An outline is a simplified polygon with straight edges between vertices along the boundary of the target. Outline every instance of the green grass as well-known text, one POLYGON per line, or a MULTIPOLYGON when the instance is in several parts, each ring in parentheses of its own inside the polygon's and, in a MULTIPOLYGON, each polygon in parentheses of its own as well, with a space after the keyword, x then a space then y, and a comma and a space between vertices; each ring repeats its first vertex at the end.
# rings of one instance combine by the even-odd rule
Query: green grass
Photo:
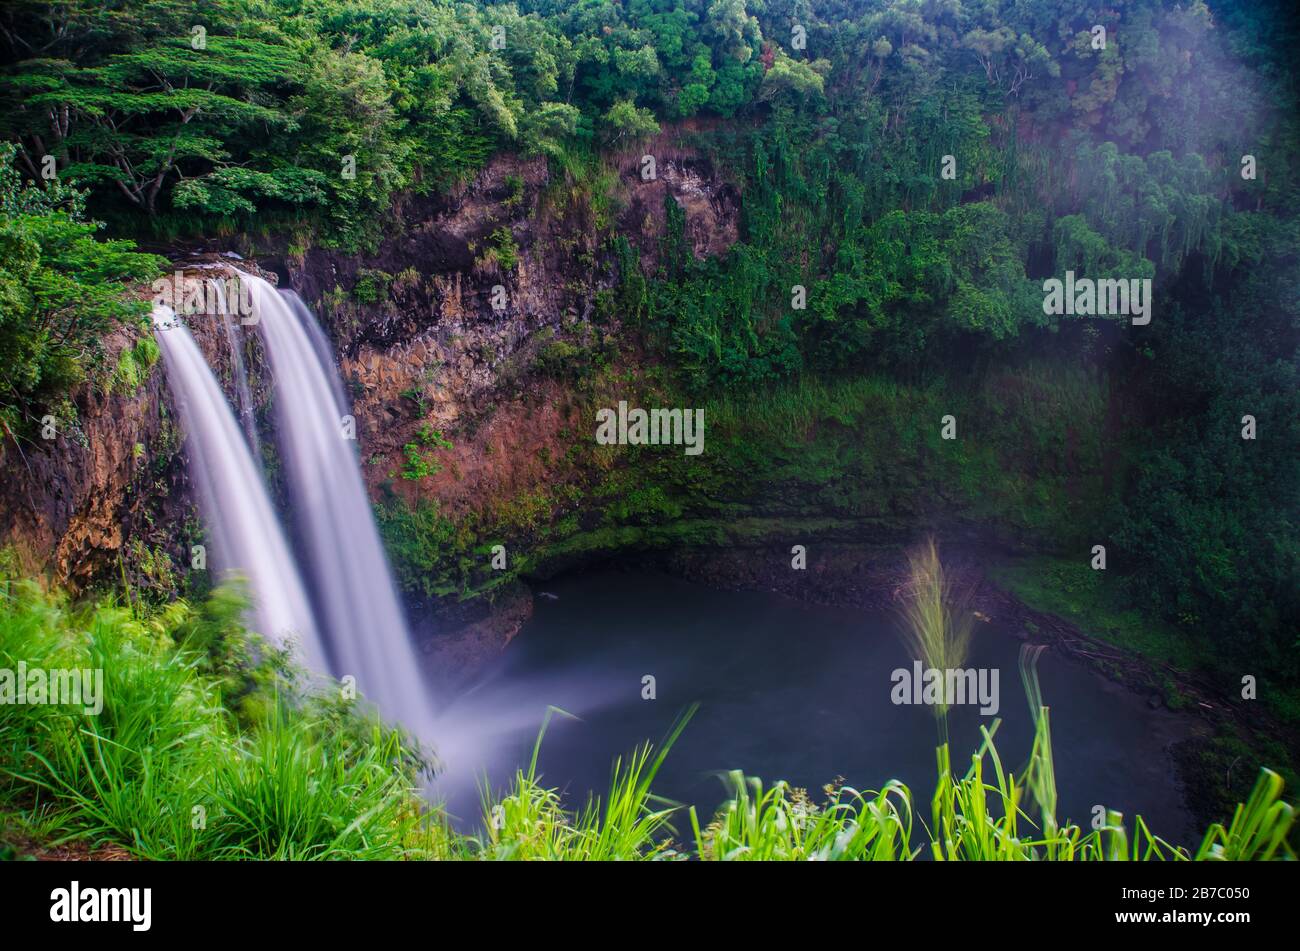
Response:
POLYGON ((1117 575, 1091 568, 1089 556, 1085 553, 1074 559, 1044 556, 1019 559, 991 566, 989 572, 995 582, 1010 591, 1035 610, 1064 618, 1089 636, 1136 652, 1147 658, 1183 670, 1193 670, 1208 663, 1211 656, 1207 646, 1172 626, 1152 619, 1149 614, 1128 603, 1117 575))
MULTIPOLYGON (((1207 677, 1230 693, 1236 683, 1222 678, 1223 664, 1216 662, 1214 647, 1202 638, 1159 620, 1131 605, 1122 589, 1122 579, 1108 571, 1092 569, 1088 558, 1069 559, 1040 556, 992 564, 988 571, 993 580, 1035 610, 1063 618, 1093 639, 1118 646, 1158 665, 1207 677)), ((1229 809, 1249 791, 1253 768, 1266 764, 1292 784, 1297 776, 1295 755, 1281 736, 1262 729, 1250 730, 1229 719, 1215 724, 1213 734, 1194 743, 1183 755, 1182 774, 1190 779, 1189 801, 1196 815, 1208 816, 1229 809)), ((1268 679, 1258 702, 1286 725, 1300 723, 1300 688, 1268 679)), ((1193 704, 1180 689, 1175 677, 1156 668, 1156 683, 1166 706, 1175 711, 1193 704)))
POLYGON ((153 859, 401 857, 423 833, 415 793, 415 771, 398 735, 325 697, 291 702, 282 658, 258 644, 230 619, 235 602, 193 608, 180 602, 144 616, 110 601, 79 608, 25 580, 0 579, 0 665, 103 670, 103 709, 97 716, 79 707, 25 704, 6 707, 0 723, 0 799, 7 811, 42 816, 53 839, 118 844, 139 857, 153 859))
MULTIPOLYGON (((651 373, 615 379, 591 374, 592 392, 573 392, 582 420, 593 420, 595 409, 632 394, 644 405, 702 407, 705 414, 705 451, 699 457, 655 447, 597 447, 588 428, 574 427, 541 481, 505 498, 485 498, 478 508, 449 516, 424 503, 388 499, 379 520, 403 589, 423 596, 452 594, 462 599, 488 592, 504 575, 568 560, 583 549, 604 550, 608 540, 630 539, 635 548, 656 545, 689 524, 688 543, 734 534, 732 526, 746 520, 821 526, 831 535, 871 525, 877 534, 912 534, 917 524, 980 524, 1020 543, 1084 544, 1085 527, 1096 523, 1101 480, 1101 432, 1106 406, 1105 385, 1083 373, 1031 365, 994 377, 970 393, 939 384, 907 384, 878 375, 833 379, 809 377, 743 397, 722 393, 700 401, 651 373), (506 573, 488 571, 479 551, 497 542, 522 555, 511 560, 506 573), (941 419, 950 412, 957 417, 957 441, 940 438, 941 419)), ((426 472, 417 458, 405 477, 419 480, 426 472)))
POLYGON ((662 833, 674 831, 669 821, 677 806, 652 795, 650 787, 672 745, 694 712, 688 709, 658 747, 647 742, 614 763, 609 791, 604 798, 590 798, 584 807, 575 812, 567 811, 558 792, 540 782, 537 772, 538 755, 552 712, 548 713, 539 732, 528 767, 517 771, 509 792, 496 798, 485 789, 483 798, 484 834, 463 840, 465 856, 494 860, 615 860, 656 859, 676 856, 671 839, 662 833))
POLYGON ((161 352, 157 344, 151 336, 145 335, 131 345, 122 348, 113 371, 106 381, 104 388, 106 394, 117 393, 131 396, 137 391, 147 377, 150 370, 159 359, 161 352))
POLYGON ((731 796, 708 826, 702 829, 693 806, 690 813, 698 859, 721 861, 870 860, 890 861, 915 859, 920 849, 911 845, 913 826, 912 795, 906 786, 893 780, 881 791, 863 793, 846 786, 827 786, 825 802, 815 803, 806 791, 780 782, 765 790, 760 779, 733 770, 725 777, 731 796))
POLYGON ((937 747, 938 786, 925 823, 909 789, 896 781, 875 792, 828 786, 821 802, 781 781, 769 786, 735 771, 724 778, 731 795, 713 818, 656 797, 652 785, 690 715, 689 709, 660 744, 644 744, 613 765, 608 791, 573 810, 536 770, 544 723, 531 760, 501 792, 484 791, 481 829, 470 835, 457 834, 419 792, 423 755, 404 737, 329 693, 294 700, 293 670, 238 623, 243 599, 223 588, 202 604, 133 609, 110 601, 78 606, 32 582, 0 575, 0 666, 89 667, 105 671, 104 709, 97 715, 59 705, 7 705, 0 717, 0 852, 10 857, 72 843, 90 850, 113 846, 143 859, 230 859, 911 860, 924 852, 943 860, 1292 859, 1293 808, 1282 799, 1282 781, 1266 770, 1237 814, 1210 829, 1197 849, 1176 849, 1153 835, 1138 818, 1127 828, 1120 812, 1109 811, 1102 827, 1086 831, 1055 818, 1055 785, 1046 708, 1039 705, 1039 731, 1024 775, 1007 772, 993 743, 996 722, 962 774, 951 769, 947 743, 937 747))

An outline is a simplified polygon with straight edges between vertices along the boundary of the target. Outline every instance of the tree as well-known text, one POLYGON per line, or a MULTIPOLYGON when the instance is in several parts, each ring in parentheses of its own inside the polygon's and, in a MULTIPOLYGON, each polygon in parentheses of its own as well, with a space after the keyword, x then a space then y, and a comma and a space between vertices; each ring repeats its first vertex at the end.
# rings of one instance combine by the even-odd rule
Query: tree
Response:
POLYGON ((612 144, 626 138, 642 138, 658 134, 661 130, 652 113, 649 109, 639 108, 630 100, 622 100, 614 104, 606 113, 604 117, 612 133, 609 140, 612 144))
POLYGON ((209 36, 204 49, 193 49, 185 39, 168 39, 141 50, 111 55, 103 65, 83 67, 58 59, 25 62, 5 86, 16 101, 10 127, 21 143, 20 158, 33 176, 46 154, 54 156, 61 175, 76 184, 110 183, 132 205, 152 216, 158 213, 165 186, 182 177, 184 168, 201 173, 223 164, 230 155, 225 143, 259 127, 290 130, 293 121, 284 113, 259 102, 287 84, 283 77, 302 74, 301 61, 286 47, 261 42, 209 36))
POLYGON ((57 183, 46 189, 24 184, 13 162, 15 146, 0 143, 0 420, 11 433, 25 431, 92 368, 108 333, 148 312, 148 305, 124 295, 125 282, 149 280, 161 270, 163 259, 135 252, 132 241, 95 239, 100 224, 83 219, 84 194, 57 183))
POLYGON ((797 98, 814 97, 823 98, 825 76, 830 72, 831 64, 827 59, 819 59, 810 63, 806 61, 793 59, 783 52, 778 51, 771 66, 764 75, 760 89, 760 99, 771 100, 782 94, 789 94, 797 98))

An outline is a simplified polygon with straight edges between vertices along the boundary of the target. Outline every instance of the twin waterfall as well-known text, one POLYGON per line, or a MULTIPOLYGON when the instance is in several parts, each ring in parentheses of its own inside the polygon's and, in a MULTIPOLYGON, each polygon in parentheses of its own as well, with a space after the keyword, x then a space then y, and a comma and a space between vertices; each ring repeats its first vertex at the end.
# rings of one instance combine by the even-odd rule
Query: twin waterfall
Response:
MULTIPOLYGON (((214 564, 246 578, 252 598, 255 627, 274 644, 293 644, 300 662, 311 671, 339 678, 354 677, 357 688, 388 721, 401 724, 424 740, 434 714, 379 538, 360 471, 355 441, 344 432, 345 396, 325 337, 308 307, 291 291, 281 292, 259 277, 240 273, 252 306, 251 319, 262 339, 272 374, 278 450, 283 463, 291 547, 270 499, 259 462, 253 456, 256 434, 250 425, 242 430, 191 334, 167 307, 154 308, 155 334, 163 351, 168 380, 188 434, 189 461, 212 542, 214 564), (291 554, 295 549, 303 553, 300 563, 291 554)), ((242 405, 248 399, 241 358, 236 344, 236 387, 242 405)))

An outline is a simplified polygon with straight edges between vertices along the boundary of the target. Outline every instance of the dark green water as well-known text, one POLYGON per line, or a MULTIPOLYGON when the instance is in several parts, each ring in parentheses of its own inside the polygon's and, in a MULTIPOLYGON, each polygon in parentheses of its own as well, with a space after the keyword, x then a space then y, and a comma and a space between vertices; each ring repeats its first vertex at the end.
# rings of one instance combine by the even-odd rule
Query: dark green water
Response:
MULTIPOLYGON (((893 704, 891 671, 912 666, 894 618, 857 610, 815 607, 772 594, 715 590, 657 574, 604 570, 568 577, 541 587, 533 618, 507 650, 495 684, 521 684, 539 723, 547 702, 581 714, 581 721, 556 721, 541 747, 540 766, 545 782, 566 789, 572 805, 607 787, 612 759, 646 738, 661 738, 681 710, 696 701, 701 707, 675 746, 654 790, 710 814, 725 796, 718 772, 738 768, 769 781, 780 778, 815 792, 837 776, 858 789, 876 789, 893 777, 908 783, 927 813, 935 775, 936 722, 929 707, 893 704), (642 699, 644 675, 655 677, 656 699, 642 699)), ((1086 826, 1095 803, 1144 816, 1155 833, 1183 845, 1192 832, 1167 746, 1188 733, 1185 722, 1048 649, 1038 663, 1044 702, 1050 706, 1061 813, 1086 826)), ((999 670, 1001 727, 996 740, 1005 767, 1019 771, 1031 750, 1032 725, 1017 666, 1021 641, 995 621, 977 624, 967 666, 999 670)), ((953 708, 950 719, 954 763, 965 762, 979 743, 979 724, 993 721, 967 705, 953 708)), ((536 730, 509 739, 489 772, 494 786, 504 785, 514 764, 527 763, 536 730)))

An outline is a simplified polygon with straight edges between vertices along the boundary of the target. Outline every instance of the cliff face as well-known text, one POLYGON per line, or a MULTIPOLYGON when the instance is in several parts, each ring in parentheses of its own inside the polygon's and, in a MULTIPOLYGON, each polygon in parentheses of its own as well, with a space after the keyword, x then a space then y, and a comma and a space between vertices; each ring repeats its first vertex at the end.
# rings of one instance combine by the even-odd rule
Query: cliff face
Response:
POLYGON ((723 254, 738 237, 739 194, 697 153, 679 144, 680 130, 669 130, 645 148, 610 157, 615 172, 606 207, 597 207, 589 190, 549 178, 545 160, 498 156, 468 186, 438 200, 411 200, 401 210, 408 229, 386 241, 373 258, 360 258, 317 249, 275 263, 314 306, 338 348, 341 372, 353 400, 366 478, 375 496, 392 493, 411 503, 433 498, 451 516, 498 499, 514 498, 548 479, 554 467, 545 457, 591 423, 578 417, 570 389, 541 370, 568 346, 598 348, 615 326, 593 326, 599 296, 617 277, 606 242, 613 234, 626 235, 648 271, 653 269, 665 227, 664 199, 669 196, 684 209, 686 237, 698 255, 723 254), (416 444, 425 426, 445 435, 453 445, 431 454, 442 470, 417 480, 400 478, 407 445, 416 444), (642 153, 659 157, 654 179, 641 177, 642 153), (356 289, 376 286, 381 301, 359 301, 356 289))
MULTIPOLYGON (((664 198, 670 196, 684 209, 687 238, 697 254, 720 254, 736 241, 739 195, 702 157, 682 143, 689 129, 669 129, 645 148, 609 157, 600 184, 552 180, 545 160, 499 155, 472 181, 445 196, 406 196, 396 209, 399 225, 372 255, 352 255, 280 238, 254 245, 248 237, 175 253, 178 266, 215 261, 232 245, 284 286, 293 286, 315 310, 334 344, 355 417, 363 471, 374 498, 399 498, 411 507, 432 501, 449 516, 525 495, 554 476, 559 451, 590 423, 580 418, 570 381, 543 370, 574 348, 597 348, 617 327, 618 314, 594 326, 600 293, 617 279, 607 239, 622 233, 651 269, 664 231, 664 198), (406 468, 411 445, 432 463, 415 479, 406 468), (656 155, 656 176, 642 178, 641 154, 656 155)), ((183 463, 183 440, 160 360, 133 391, 106 392, 85 385, 74 397, 79 422, 53 440, 6 450, 0 466, 0 544, 13 546, 29 569, 43 569, 59 582, 80 586, 126 570, 138 581, 157 569, 159 551, 181 566, 197 516, 183 463)), ((217 318, 189 320, 192 331, 233 401, 232 356, 217 318)), ((270 387, 255 335, 248 333, 243 344, 256 402, 265 410, 270 387)), ((124 330, 108 343, 110 361, 140 334, 124 330)))
MULTIPOLYGON (((50 439, 36 432, 33 439, 7 440, 0 462, 0 548, 11 548, 25 571, 45 573, 51 580, 76 590, 109 577, 120 579, 124 573, 134 586, 164 589, 175 585, 190 542, 199 540, 200 531, 182 456, 183 436, 160 358, 147 367, 135 364, 139 377, 131 380, 101 372, 70 395, 71 412, 61 410, 50 439)), ((221 325, 213 319, 192 319, 190 329, 219 380, 233 393, 232 358, 221 325)), ((104 365, 116 366, 150 331, 126 327, 104 341, 104 365)), ((149 288, 138 288, 138 297, 151 297, 149 288)))
POLYGON ((568 422, 558 391, 528 373, 543 342, 577 330, 591 315, 593 293, 600 280, 597 239, 586 207, 554 208, 544 162, 502 157, 491 163, 468 187, 439 201, 413 201, 402 210, 410 229, 386 242, 372 259, 361 259, 318 249, 284 263, 288 279, 311 302, 338 348, 340 372, 352 398, 365 477, 374 494, 391 491, 411 502, 431 497, 452 511, 495 493, 515 493, 540 476, 534 452, 568 422), (435 453, 441 471, 418 480, 400 478, 406 444, 416 443, 424 425, 444 434, 453 446, 435 453), (378 281, 379 301, 360 300, 357 290, 378 281), (512 267, 501 263, 501 248, 514 248, 512 267))
MULTIPOLYGON (((5 517, 0 525, 0 544, 13 546, 28 568, 46 568, 61 580, 74 584, 85 582, 102 572, 128 539, 141 531, 141 515, 153 503, 157 504, 155 481, 162 481, 164 489, 174 488, 170 473, 156 473, 153 459, 139 447, 159 446, 163 429, 164 380, 153 372, 143 386, 133 393, 108 393, 88 385, 75 395, 76 424, 56 426, 54 438, 18 446, 11 440, 5 449, 0 504, 5 517)), ((130 334, 123 332, 108 343, 113 355, 129 344, 130 334)))

